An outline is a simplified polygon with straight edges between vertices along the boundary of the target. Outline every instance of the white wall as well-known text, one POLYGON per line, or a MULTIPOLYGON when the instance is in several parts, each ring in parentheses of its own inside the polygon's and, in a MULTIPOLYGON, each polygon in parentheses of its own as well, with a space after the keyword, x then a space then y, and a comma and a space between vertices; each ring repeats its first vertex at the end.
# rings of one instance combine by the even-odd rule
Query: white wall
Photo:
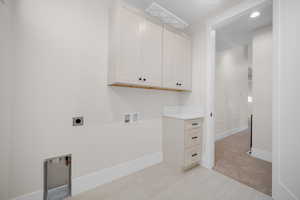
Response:
POLYGON ((300 41, 300 23, 299 19, 300 15, 300 2, 295 0, 293 1, 281 1, 275 0, 280 15, 278 19, 280 34, 278 38, 276 38, 280 45, 278 49, 279 51, 275 58, 279 57, 279 69, 280 73, 275 75, 279 77, 279 82, 277 84, 279 88, 276 94, 278 98, 279 108, 277 109, 279 117, 275 122, 274 126, 279 128, 278 142, 274 145, 278 145, 278 149, 274 149, 277 157, 275 173, 275 183, 280 183, 275 186, 274 196, 276 200, 283 199, 300 199, 300 155, 299 157, 300 147, 299 143, 300 139, 300 133, 299 135, 300 126, 299 120, 300 112, 300 108, 299 104, 300 100, 300 80, 299 76, 300 70, 300 61, 299 57, 300 47, 299 45, 300 41))
MULTIPOLYGON (((192 92, 180 93, 180 105, 190 106, 202 111, 207 117, 206 104, 207 100, 206 99, 206 93, 207 87, 206 83, 207 79, 207 73, 206 69, 207 61, 206 57, 207 49, 206 51, 207 39, 207 31, 205 23, 200 23, 192 26, 190 30, 189 30, 192 35, 192 40, 193 38, 192 44, 193 48, 192 53, 193 57, 192 64, 192 78, 193 76, 192 85, 192 92)), ((208 138, 207 131, 207 118, 205 118, 204 123, 203 149, 202 154, 203 154, 202 159, 202 165, 209 167, 208 161, 209 153, 207 150, 207 142, 208 138)))
POLYGON ((221 138, 229 133, 231 133, 248 127, 248 82, 248 69, 249 65, 248 54, 248 46, 239 46, 219 52, 217 52, 216 57, 215 82, 215 126, 216 138, 221 138))
POLYGON ((254 154, 258 151, 269 155, 269 158, 271 158, 272 146, 272 74, 273 68, 272 53, 273 55, 272 27, 269 27, 258 30, 253 39, 253 91, 252 89, 253 95, 253 148, 254 154))
POLYGON ((10 85, 11 87, 10 77, 12 69, 12 66, 10 62, 11 48, 11 29, 10 25, 11 15, 11 6, 8 1, 4 4, 0 2, 0 112, 0 170, 0 199, 4 200, 8 199, 9 184, 10 152, 10 110, 11 94, 10 85))
MULTIPOLYGON (((248 55, 249 67, 251 71, 252 74, 253 71, 252 67, 253 63, 253 58, 252 53, 253 55, 253 50, 252 43, 248 45, 248 55)), ((253 80, 252 81, 253 75, 250 81, 248 76, 248 95, 250 98, 251 96, 253 101, 253 80)), ((253 102, 248 102, 248 116, 251 116, 253 113, 253 102)), ((249 75, 249 72, 248 73, 249 75)))
POLYGON ((192 36, 192 92, 180 93, 180 103, 184 105, 193 106, 203 110, 204 109, 205 95, 205 89, 206 75, 205 71, 206 57, 206 50, 205 52, 206 44, 206 33, 205 24, 199 23, 200 24, 193 25, 189 31, 192 36))
POLYGON ((15 98, 13 108, 13 120, 11 198, 42 189, 42 161, 46 158, 62 154, 73 153, 73 177, 80 176, 152 153, 161 151, 161 113, 164 105, 177 105, 179 101, 177 92, 172 92, 125 88, 115 88, 107 86, 108 50, 108 14, 109 0, 75 0, 71 2, 67 0, 15 0, 14 26, 16 43, 16 72, 14 77, 16 84, 15 98), (126 125, 122 123, 122 115, 128 112, 141 112, 141 121, 135 124, 126 125), (85 119, 85 127, 72 128, 72 116, 83 115, 85 119))

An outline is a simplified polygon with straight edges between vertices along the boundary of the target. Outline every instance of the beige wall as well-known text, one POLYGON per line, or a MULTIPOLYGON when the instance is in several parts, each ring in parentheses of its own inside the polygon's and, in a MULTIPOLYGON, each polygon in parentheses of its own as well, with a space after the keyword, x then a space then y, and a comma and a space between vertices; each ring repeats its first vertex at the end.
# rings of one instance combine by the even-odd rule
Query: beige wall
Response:
POLYGON ((0 2, 0 112, 0 170, 0 200, 8 200, 9 190, 8 182, 9 184, 10 152, 10 118, 11 90, 11 86, 10 77, 12 70, 12 66, 10 62, 11 48, 11 29, 10 25, 11 17, 11 6, 8 0, 5 4, 0 2))
POLYGON ((254 114, 253 123, 253 148, 256 149, 267 152, 272 152, 272 67, 273 69, 272 60, 272 27, 268 27, 262 29, 258 31, 254 37, 253 42, 253 116, 254 114))
POLYGON ((229 132, 240 129, 247 128, 248 126, 247 122, 248 118, 248 73, 249 62, 248 55, 248 46, 242 46, 222 51, 216 54, 215 84, 215 121, 216 139, 224 135, 229 132))
POLYGON ((108 14, 109 0, 71 0, 45 0, 41 1, 31 0, 15 0, 14 25, 16 41, 16 72, 14 76, 16 84, 16 96, 13 108, 12 171, 11 183, 12 193, 11 198, 42 189, 42 161, 46 158, 69 153, 73 153, 73 177, 80 176, 152 153, 161 151, 161 113, 164 105, 177 105, 179 101, 178 93, 174 92, 160 91, 126 88, 115 88, 107 86, 108 28, 108 14), (141 121, 137 123, 126 125, 122 123, 122 115, 128 112, 141 112, 141 121), (83 115, 85 119, 85 127, 72 128, 72 118, 76 115, 83 115))

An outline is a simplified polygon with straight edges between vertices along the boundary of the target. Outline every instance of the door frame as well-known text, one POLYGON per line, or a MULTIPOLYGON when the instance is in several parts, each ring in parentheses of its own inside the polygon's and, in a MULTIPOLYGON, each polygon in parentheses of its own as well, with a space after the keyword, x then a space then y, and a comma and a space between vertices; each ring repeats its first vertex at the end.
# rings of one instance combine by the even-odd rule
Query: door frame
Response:
POLYGON ((205 165, 209 168, 213 168, 215 165, 215 119, 214 115, 215 111, 215 68, 216 36, 216 28, 228 24, 233 20, 248 12, 269 4, 273 4, 273 72, 272 76, 273 80, 272 87, 273 104, 272 109, 272 184, 273 198, 281 196, 279 176, 279 127, 277 122, 279 121, 279 92, 280 71, 279 67, 280 59, 280 43, 279 39, 280 33, 279 21, 280 13, 280 0, 252 0, 241 4, 231 9, 217 17, 207 21, 206 25, 207 51, 207 57, 206 74, 207 78, 206 83, 206 110, 208 114, 208 117, 206 121, 206 129, 207 135, 206 144, 207 159, 205 165))

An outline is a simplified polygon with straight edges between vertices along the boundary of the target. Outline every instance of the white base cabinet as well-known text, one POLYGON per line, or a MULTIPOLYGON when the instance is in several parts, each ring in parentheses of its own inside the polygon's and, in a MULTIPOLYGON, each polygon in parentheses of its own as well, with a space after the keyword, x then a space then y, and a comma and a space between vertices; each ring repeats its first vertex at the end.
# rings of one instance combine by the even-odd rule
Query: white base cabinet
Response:
POLYGON ((163 151, 164 163, 171 167, 175 169, 182 170, 186 170, 198 165, 200 161, 202 154, 202 145, 203 119, 201 118, 189 120, 185 120, 167 117, 163 117, 163 151))

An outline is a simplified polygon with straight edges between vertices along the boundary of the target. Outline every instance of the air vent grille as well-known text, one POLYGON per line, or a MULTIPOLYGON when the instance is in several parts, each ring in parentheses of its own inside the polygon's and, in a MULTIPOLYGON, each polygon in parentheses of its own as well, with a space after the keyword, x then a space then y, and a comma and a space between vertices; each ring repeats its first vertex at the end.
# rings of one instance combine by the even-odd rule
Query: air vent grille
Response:
POLYGON ((170 11, 166 9, 160 5, 155 2, 151 4, 145 11, 152 16, 158 18, 163 22, 161 23, 167 24, 174 27, 178 29, 184 29, 189 26, 189 24, 180 18, 178 17, 170 11))

